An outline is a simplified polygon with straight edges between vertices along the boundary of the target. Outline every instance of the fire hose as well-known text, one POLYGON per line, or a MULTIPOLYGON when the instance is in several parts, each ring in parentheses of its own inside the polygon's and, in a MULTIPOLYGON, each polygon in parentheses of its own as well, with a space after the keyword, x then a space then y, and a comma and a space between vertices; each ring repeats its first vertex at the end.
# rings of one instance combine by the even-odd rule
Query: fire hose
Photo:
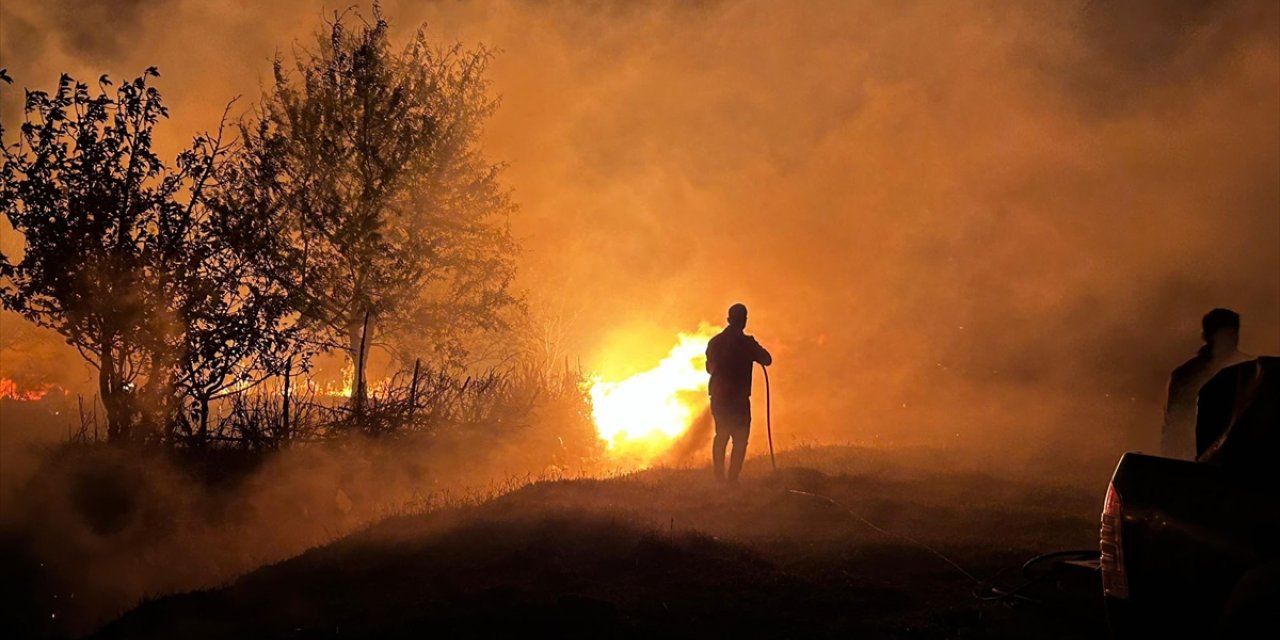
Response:
POLYGON ((819 500, 851 516, 873 530, 887 537, 897 539, 931 554, 949 565, 965 578, 973 583, 971 594, 980 601, 1009 603, 1020 601, 1038 604, 1048 604, 1043 601, 1029 596, 1025 593, 1031 588, 1043 583, 1052 575, 1052 571, 1041 571, 1038 576, 1032 569, 1047 562, 1066 559, 1077 560, 1097 559, 1098 553, 1096 549, 1063 550, 1039 554, 1026 561, 1021 568, 1023 583, 1013 587, 1004 586, 994 581, 1004 570, 998 572, 990 578, 983 580, 937 549, 915 538, 900 532, 893 532, 882 527, 869 520, 856 511, 826 495, 797 489, 787 489, 788 494, 819 500))
MULTIPOLYGON (((1093 549, 1055 551, 1038 555, 1026 561, 1022 566, 1023 583, 1013 587, 1006 587, 993 581, 1001 572, 985 580, 980 579, 954 560, 933 547, 905 534, 891 532, 872 522, 853 510, 825 495, 789 488, 786 493, 819 499, 847 513, 872 529, 891 538, 896 538, 928 552, 945 562, 974 584, 972 595, 979 600, 989 602, 1007 602, 1022 601, 1040 604, 1047 604, 1025 594, 1027 590, 1045 581, 1050 574, 1033 575, 1032 568, 1051 560, 1068 559, 1091 559, 1097 557, 1098 551, 1093 549)), ((776 474, 777 468, 772 437, 771 412, 771 393, 768 367, 761 363, 761 368, 764 376, 766 396, 766 430, 772 469, 776 474)))
POLYGON ((760 364, 764 375, 766 394, 766 421, 767 437, 772 469, 776 474, 777 468, 772 438, 771 419, 771 395, 768 368, 765 364, 760 364))

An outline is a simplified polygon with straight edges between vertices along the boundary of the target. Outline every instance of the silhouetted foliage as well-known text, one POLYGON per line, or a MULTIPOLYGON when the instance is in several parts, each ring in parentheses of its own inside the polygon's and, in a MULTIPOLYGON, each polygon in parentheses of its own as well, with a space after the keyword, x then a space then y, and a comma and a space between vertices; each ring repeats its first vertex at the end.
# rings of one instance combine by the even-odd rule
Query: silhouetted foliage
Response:
POLYGON ((486 163, 478 147, 482 126, 496 106, 484 77, 489 51, 432 47, 421 29, 403 50, 391 50, 386 23, 375 4, 373 24, 334 18, 311 51, 297 55, 294 75, 277 59, 273 83, 256 113, 241 125, 237 145, 224 141, 223 131, 199 136, 169 164, 153 151, 154 128, 169 114, 151 84, 155 68, 114 90, 104 75, 96 90, 63 75, 55 92, 27 91, 24 123, 15 143, 4 139, 0 208, 25 242, 20 256, 0 256, 0 298, 5 308, 61 333, 99 372, 98 386, 111 440, 152 439, 193 446, 225 441, 272 448, 295 437, 327 438, 353 425, 378 435, 494 421, 457 413, 492 411, 506 415, 527 415, 534 401, 511 394, 510 374, 459 375, 467 337, 503 326, 506 312, 520 308, 510 291, 516 249, 506 224, 513 205, 498 181, 502 166, 486 163), (317 394, 305 373, 314 350, 346 350, 356 366, 349 408, 342 394, 317 394), (364 367, 374 334, 415 371, 392 380, 370 398, 364 367))
POLYGON ((420 30, 404 50, 393 51, 387 37, 388 26, 375 4, 373 24, 336 18, 319 37, 317 49, 296 55, 293 75, 277 59, 273 83, 255 120, 242 127, 245 153, 238 159, 239 191, 227 195, 241 210, 252 209, 270 217, 281 259, 276 263, 317 343, 346 350, 355 365, 353 406, 358 412, 367 394, 365 363, 373 334, 395 343, 401 353, 430 356, 434 361, 458 362, 466 332, 500 327, 502 312, 516 303, 508 288, 514 275, 514 245, 505 223, 513 204, 498 182, 501 166, 486 163, 477 144, 483 123, 496 106, 483 75, 491 55, 486 49, 436 48, 420 30))
POLYGON ((147 82, 159 73, 153 68, 109 93, 110 80, 102 75, 97 93, 64 74, 55 92, 27 91, 25 105, 26 118, 16 142, 3 141, 3 167, 0 171, 0 208, 24 242, 21 257, 0 256, 0 302, 33 322, 59 331, 99 371, 98 388, 107 415, 110 440, 170 436, 187 399, 205 406, 210 398, 234 386, 251 384, 256 372, 269 371, 291 349, 292 337, 286 293, 255 268, 254 246, 237 246, 227 210, 208 207, 208 192, 220 181, 220 166, 228 150, 221 136, 198 136, 170 167, 152 150, 154 128, 167 113, 158 91, 147 82))

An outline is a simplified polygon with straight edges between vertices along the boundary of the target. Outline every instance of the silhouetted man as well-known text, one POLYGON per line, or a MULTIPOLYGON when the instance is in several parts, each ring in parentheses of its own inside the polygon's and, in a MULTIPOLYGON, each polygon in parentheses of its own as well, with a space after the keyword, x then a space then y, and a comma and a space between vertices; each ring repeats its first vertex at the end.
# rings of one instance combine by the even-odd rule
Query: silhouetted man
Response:
POLYGON ((1215 308, 1202 318, 1202 338, 1205 343, 1194 356, 1173 371, 1168 388, 1168 396, 1162 433, 1162 455, 1169 457, 1195 461, 1197 456, 1196 437, 1196 419, 1198 395, 1202 387, 1223 368, 1248 360, 1252 357, 1237 350, 1240 325, 1240 316, 1229 309, 1215 308))
POLYGON ((750 397, 754 362, 767 366, 772 364, 771 355, 752 337, 744 333, 747 320, 747 308, 739 302, 729 308, 726 328, 708 342, 706 368, 710 375, 709 392, 711 409, 715 424, 715 434, 713 444, 713 466, 717 480, 724 480, 724 456, 729 440, 734 440, 727 480, 736 484, 745 457, 751 421, 750 397))

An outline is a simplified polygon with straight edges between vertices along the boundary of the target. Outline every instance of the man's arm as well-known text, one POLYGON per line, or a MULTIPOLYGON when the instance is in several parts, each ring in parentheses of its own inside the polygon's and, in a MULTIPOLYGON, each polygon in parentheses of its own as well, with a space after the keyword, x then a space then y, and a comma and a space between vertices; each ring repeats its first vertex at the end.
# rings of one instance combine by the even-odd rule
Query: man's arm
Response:
POLYGON ((753 355, 753 360, 765 366, 771 366, 773 361, 770 353, 760 345, 758 341, 752 336, 752 342, 754 346, 755 353, 753 355))

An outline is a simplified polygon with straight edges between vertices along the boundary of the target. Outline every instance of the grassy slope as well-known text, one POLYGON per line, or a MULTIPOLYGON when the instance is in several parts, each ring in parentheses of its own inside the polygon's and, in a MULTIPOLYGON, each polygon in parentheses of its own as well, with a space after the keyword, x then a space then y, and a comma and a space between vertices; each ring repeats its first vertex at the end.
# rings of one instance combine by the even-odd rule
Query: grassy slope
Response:
MULTIPOLYGON (((1045 550, 1095 546, 1100 492, 1095 487, 988 475, 947 463, 937 451, 878 452, 838 446, 792 452, 779 458, 785 471, 768 476, 763 458, 748 463, 755 476, 736 491, 711 483, 706 470, 654 470, 615 479, 537 483, 474 507, 390 519, 368 530, 250 574, 226 588, 163 598, 145 604, 103 630, 102 637, 354 637, 489 636, 511 629, 530 634, 585 637, 720 636, 733 632, 750 637, 862 636, 867 637, 1097 637, 1102 629, 1093 576, 1071 577, 1027 592, 1046 604, 980 602, 971 595, 974 584, 959 571, 902 536, 936 548, 976 576, 987 578, 1045 550), (788 491, 798 489, 829 496, 842 506, 788 491), (888 536, 849 514, 849 510, 889 531, 888 536)), ((997 580, 1017 585, 1017 571, 1006 571, 997 580)))

